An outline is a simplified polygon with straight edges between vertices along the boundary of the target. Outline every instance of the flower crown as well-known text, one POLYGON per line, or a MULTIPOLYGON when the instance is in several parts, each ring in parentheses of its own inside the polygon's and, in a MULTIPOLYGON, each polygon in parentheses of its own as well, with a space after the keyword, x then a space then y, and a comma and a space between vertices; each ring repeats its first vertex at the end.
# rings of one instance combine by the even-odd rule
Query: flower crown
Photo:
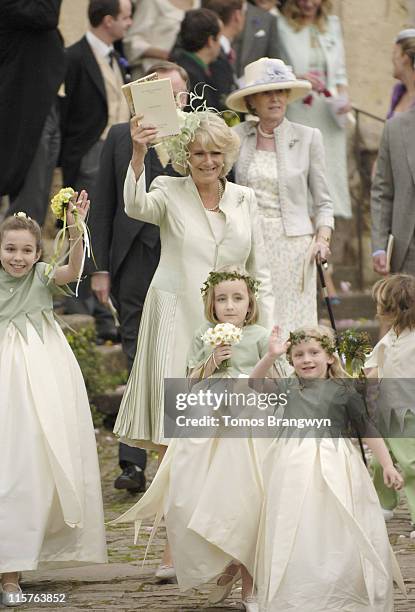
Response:
POLYGON ((15 212, 13 216, 19 218, 25 218, 25 219, 30 221, 32 220, 30 216, 28 216, 26 212, 20 211, 16 213, 15 212))
POLYGON ((299 331, 297 332, 290 332, 289 339, 290 345, 290 349, 294 346, 299 344, 302 342, 308 342, 311 340, 316 340, 328 354, 333 355, 336 351, 336 344, 334 339, 326 335, 319 337, 314 335, 310 335, 303 331, 299 331))
POLYGON ((201 293, 204 298, 207 295, 209 288, 213 287, 224 281, 233 280, 244 280, 249 288, 256 297, 258 296, 259 287, 261 283, 248 275, 249 274, 245 274, 237 272, 229 272, 211 271, 208 276, 201 289, 201 293))

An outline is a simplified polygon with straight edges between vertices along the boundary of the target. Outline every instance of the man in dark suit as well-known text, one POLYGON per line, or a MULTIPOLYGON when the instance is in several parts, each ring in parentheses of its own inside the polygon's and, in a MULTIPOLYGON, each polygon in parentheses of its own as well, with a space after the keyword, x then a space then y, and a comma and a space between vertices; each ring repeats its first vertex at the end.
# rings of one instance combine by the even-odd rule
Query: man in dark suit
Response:
POLYGON ((194 102, 193 108, 197 108, 204 100, 208 107, 220 108, 220 99, 212 76, 211 65, 217 58, 220 52, 220 41, 221 23, 217 15, 208 9, 188 10, 182 22, 178 38, 178 45, 172 53, 173 60, 185 69, 189 77, 189 91, 193 91, 199 95, 203 95, 202 100, 194 102), (209 85, 203 89, 203 84, 209 85))
POLYGON ((90 0, 88 10, 90 27, 85 36, 66 50, 68 68, 65 80, 66 96, 64 100, 62 112, 62 144, 61 159, 64 183, 78 190, 82 188, 87 190, 92 200, 94 196, 93 190, 98 169, 100 154, 107 134, 111 126, 117 123, 128 120, 129 116, 128 106, 121 91, 121 86, 126 80, 125 69, 113 47, 114 41, 121 40, 131 23, 131 0, 90 0))
POLYGON ((268 12, 250 3, 246 4, 246 17, 244 31, 238 36, 233 45, 236 55, 236 63, 235 68, 238 78, 242 75, 246 65, 263 57, 278 58, 277 31, 277 21, 275 16, 268 12))
MULTIPOLYGON (((90 0, 88 8, 90 27, 85 36, 66 50, 68 68, 65 81, 66 96, 63 100, 62 111, 62 140, 61 161, 64 184, 78 191, 86 189, 92 202, 96 199, 94 192, 99 166, 100 155, 107 135, 111 126, 129 119, 129 109, 121 89, 126 80, 125 68, 114 48, 114 43, 122 39, 131 22, 131 0, 90 0)), ((69 298, 65 301, 65 309, 67 313, 76 313, 89 314, 95 316, 98 341, 117 340, 117 334, 111 315, 108 310, 100 305, 90 291, 88 282, 84 282, 80 291, 80 300, 69 298)))
MULTIPOLYGON (((122 345, 131 369, 136 350, 138 330, 146 294, 159 260, 160 252, 159 228, 151 224, 145 223, 129 218, 124 212, 123 189, 125 177, 132 154, 132 145, 130 134, 129 123, 122 123, 111 128, 103 148, 97 182, 96 197, 92 204, 89 223, 94 251, 98 269, 92 276, 91 286, 101 303, 106 304, 110 293, 117 305, 120 317, 122 345)), ((144 481, 145 451, 120 444, 119 461, 122 473, 115 481, 116 488, 141 489, 144 481)), ((158 72, 162 77, 171 79, 174 93, 179 94, 187 90, 187 75, 183 69, 170 62, 161 62, 151 67, 150 72, 158 72)), ((145 172, 147 189, 155 177, 163 174, 176 175, 171 166, 162 167, 154 150, 151 147, 145 159, 145 172)))
POLYGON ((212 80, 218 92, 220 103, 218 110, 224 110, 227 108, 225 102, 228 95, 238 87, 235 70, 236 54, 232 47, 233 40, 243 31, 245 20, 245 12, 243 8, 244 3, 243 0, 202 0, 202 7, 210 10, 217 14, 223 24, 220 39, 220 52, 218 57, 210 66, 212 76, 212 80))
POLYGON ((53 171, 56 164, 60 145, 59 124, 56 105, 57 94, 66 74, 62 39, 57 28, 62 0, 2 0, 0 9, 0 195, 9 195, 11 203, 9 214, 23 210, 42 225, 46 214, 53 171))

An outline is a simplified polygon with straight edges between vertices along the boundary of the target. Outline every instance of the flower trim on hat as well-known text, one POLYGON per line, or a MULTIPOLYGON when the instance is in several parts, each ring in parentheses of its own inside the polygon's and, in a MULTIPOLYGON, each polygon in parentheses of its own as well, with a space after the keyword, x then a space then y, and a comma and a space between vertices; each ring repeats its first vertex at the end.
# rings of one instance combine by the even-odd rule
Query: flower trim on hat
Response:
MULTIPOLYGON (((192 110, 187 112, 180 109, 176 109, 179 121, 180 132, 176 135, 168 137, 153 146, 160 160, 161 164, 165 167, 170 162, 179 166, 185 169, 190 155, 189 150, 189 144, 193 142, 197 131, 203 119, 209 120, 209 114, 214 113, 222 116, 222 113, 213 107, 208 107, 204 98, 204 92, 206 87, 213 87, 204 83, 200 94, 189 92, 189 105, 192 110), (203 102, 195 108, 195 102, 203 102)), ((234 111, 225 111, 229 113, 234 111)))

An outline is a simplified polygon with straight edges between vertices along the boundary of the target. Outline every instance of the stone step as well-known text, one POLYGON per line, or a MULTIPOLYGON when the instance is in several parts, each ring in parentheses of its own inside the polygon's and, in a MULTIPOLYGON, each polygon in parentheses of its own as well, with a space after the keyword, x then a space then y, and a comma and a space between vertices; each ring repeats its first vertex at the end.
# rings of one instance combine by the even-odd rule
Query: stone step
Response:
MULTIPOLYGON (((375 304, 369 292, 352 292, 348 293, 340 293, 339 295, 340 303, 332 305, 333 312, 335 319, 375 319, 376 313, 376 309, 375 304)), ((327 317, 327 308, 325 303, 321 297, 318 302, 318 312, 320 317, 327 317)))
POLYGON ((357 265, 335 265, 333 272, 333 279, 337 288, 341 281, 351 282, 352 289, 358 290, 358 269, 357 265))
POLYGON ((99 412, 103 414, 111 416, 117 414, 119 409, 125 388, 125 385, 119 387, 114 390, 110 390, 105 393, 98 395, 94 396, 94 404, 99 412))
POLYGON ((93 317, 88 315, 74 314, 69 315, 67 314, 58 314, 58 322, 63 330, 64 331, 72 329, 76 332, 86 328, 95 328, 95 321, 93 317))
POLYGON ((127 360, 122 348, 121 344, 111 344, 109 345, 105 344, 97 347, 98 351, 102 357, 104 364, 105 370, 109 373, 117 373, 127 369, 127 360))
MULTIPOLYGON (((121 344, 105 344, 103 345, 97 345, 97 349, 100 354, 101 355, 107 372, 113 373, 127 369, 127 361, 124 353, 123 353, 121 344)), ((93 317, 88 315, 73 314, 71 315, 58 315, 58 321, 64 331, 72 329, 76 332, 89 327, 95 328, 95 322, 93 317)))

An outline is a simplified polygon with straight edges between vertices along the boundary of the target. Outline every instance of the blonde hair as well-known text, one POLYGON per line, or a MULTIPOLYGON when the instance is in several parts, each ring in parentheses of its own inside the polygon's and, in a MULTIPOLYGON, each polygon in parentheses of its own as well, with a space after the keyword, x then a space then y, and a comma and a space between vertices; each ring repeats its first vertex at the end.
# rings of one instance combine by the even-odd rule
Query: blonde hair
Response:
MULTIPOLYGON (((304 26, 301 20, 302 14, 297 2, 297 0, 287 0, 283 7, 280 10, 294 30, 295 31, 300 31, 304 26)), ((331 0, 323 0, 318 10, 315 24, 320 32, 325 32, 329 15, 332 13, 333 6, 331 0)))
MULTIPOLYGON (((311 338, 314 339, 321 344, 321 341, 328 340, 333 347, 334 350, 336 346, 336 337, 334 331, 330 328, 323 325, 319 325, 315 326, 306 326, 296 329, 292 334, 300 334, 302 333, 311 338)), ((343 378, 350 378, 350 376, 343 367, 339 356, 336 350, 332 353, 330 353, 325 349, 327 354, 333 358, 333 363, 328 365, 328 378, 332 379, 343 378)), ((298 344, 295 344, 290 346, 287 352, 287 359, 292 366, 292 359, 291 355, 292 349, 298 344)), ((326 348, 322 344, 322 348, 326 348)))
MULTIPOLYGON (((209 285, 203 296, 204 308, 204 312, 206 320, 215 325, 219 322, 216 316, 215 309, 215 289, 220 283, 213 285, 209 285)), ((248 283, 245 283, 248 291, 249 303, 247 315, 244 324, 245 326, 249 325, 253 325, 257 323, 259 316, 259 311, 256 297, 248 283)), ((235 265, 229 265, 221 268, 216 272, 236 273, 245 276, 249 276, 243 267, 235 265)))
POLYGON ((41 253, 42 249, 41 233, 41 229, 38 223, 34 220, 26 216, 17 216, 13 215, 6 218, 0 225, 0 246, 7 231, 22 230, 26 230, 34 237, 36 245, 36 253, 41 253))
POLYGON ((386 278, 377 281, 372 290, 372 295, 378 306, 378 316, 391 322, 393 328, 397 335, 401 334, 405 329, 411 329, 415 328, 415 277, 405 274, 394 274, 386 278))
MULTIPOLYGON (((195 132, 193 140, 188 144, 187 150, 195 141, 199 142, 203 149, 208 150, 218 149, 224 154, 224 162, 220 177, 221 178, 225 177, 229 172, 237 159, 240 147, 240 141, 235 131, 230 128, 219 114, 212 112, 203 112, 203 116, 198 127, 195 132)), ((181 176, 186 176, 190 174, 190 168, 188 164, 184 166, 173 161, 172 166, 181 176)))
POLYGON ((402 40, 397 42, 396 44, 400 46, 403 54, 407 55, 410 59, 412 64, 413 69, 415 70, 415 37, 410 37, 412 38, 406 38, 402 40))

